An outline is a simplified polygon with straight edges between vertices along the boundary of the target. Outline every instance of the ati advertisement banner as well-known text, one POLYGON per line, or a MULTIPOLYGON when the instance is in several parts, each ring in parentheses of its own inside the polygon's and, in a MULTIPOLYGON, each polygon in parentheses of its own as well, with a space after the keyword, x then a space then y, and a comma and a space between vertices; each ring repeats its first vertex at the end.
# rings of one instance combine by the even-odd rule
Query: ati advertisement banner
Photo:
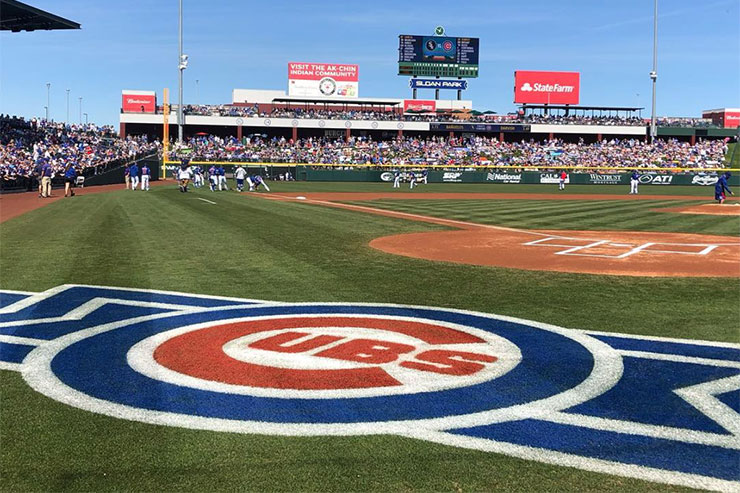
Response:
POLYGON ((122 110, 126 113, 155 113, 156 109, 156 93, 153 91, 142 91, 124 90, 122 93, 122 110))
POLYGON ((359 65, 343 64, 311 63, 289 62, 288 67, 288 92, 289 96, 313 97, 328 97, 355 98, 359 96, 359 65))
POLYGON ((554 72, 532 71, 515 71, 514 102, 522 104, 579 104, 580 74, 576 72, 554 72))
POLYGON ((430 112, 432 113, 436 111, 436 102, 433 100, 404 100, 404 113, 421 113, 430 112))

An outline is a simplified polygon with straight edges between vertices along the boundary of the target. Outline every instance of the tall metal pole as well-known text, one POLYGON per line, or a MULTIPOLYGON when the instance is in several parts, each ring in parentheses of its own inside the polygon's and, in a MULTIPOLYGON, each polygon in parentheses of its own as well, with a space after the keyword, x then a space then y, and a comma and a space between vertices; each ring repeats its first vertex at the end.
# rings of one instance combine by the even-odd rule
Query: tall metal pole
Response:
POLYGON ((198 106, 200 105, 199 90, 199 79, 196 79, 196 102, 198 106))
POLYGON ((46 82, 47 90, 47 96, 46 115, 46 120, 49 120, 49 116, 50 98, 50 89, 51 83, 46 82))
POLYGON ((79 97, 79 124, 82 124, 82 97, 79 97))
POLYGON ((178 59, 179 75, 178 109, 178 142, 182 143, 183 139, 183 73, 184 69, 183 62, 183 5, 182 0, 179 0, 179 55, 178 59))
POLYGON ((654 0, 654 26, 653 49, 653 67, 650 76, 652 83, 652 98, 651 121, 650 131, 651 141, 652 142, 656 139, 657 135, 656 112, 656 92, 657 70, 657 43, 658 21, 658 0, 654 0))
POLYGON ((66 116, 65 123, 69 124, 69 103, 70 89, 66 89, 66 116))

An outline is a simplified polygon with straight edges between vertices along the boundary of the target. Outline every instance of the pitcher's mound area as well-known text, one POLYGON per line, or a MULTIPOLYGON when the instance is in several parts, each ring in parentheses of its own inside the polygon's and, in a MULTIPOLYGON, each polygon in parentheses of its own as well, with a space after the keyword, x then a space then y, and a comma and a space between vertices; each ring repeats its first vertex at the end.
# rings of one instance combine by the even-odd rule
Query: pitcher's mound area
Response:
POLYGON ((688 234, 644 232, 580 231, 524 231, 475 228, 465 230, 416 233, 382 237, 371 241, 370 246, 388 253, 431 260, 532 270, 631 276, 707 277, 740 277, 740 239, 730 237, 688 234))
POLYGON ((656 209, 657 212, 671 212, 689 214, 696 214, 740 216, 740 202, 730 202, 732 203, 718 204, 711 204, 693 205, 681 207, 674 207, 670 208, 656 209))

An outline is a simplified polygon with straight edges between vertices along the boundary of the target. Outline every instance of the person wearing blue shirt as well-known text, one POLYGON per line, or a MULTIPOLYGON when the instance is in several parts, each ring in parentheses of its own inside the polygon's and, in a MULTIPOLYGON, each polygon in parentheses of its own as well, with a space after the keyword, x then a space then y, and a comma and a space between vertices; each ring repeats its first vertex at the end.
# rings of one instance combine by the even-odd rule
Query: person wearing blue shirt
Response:
POLYGON ((409 174, 410 182, 410 189, 412 189, 415 187, 416 183, 416 173, 413 171, 412 170, 409 174))
POLYGON ((633 170, 630 180, 630 194, 638 194, 639 176, 640 176, 637 170, 633 170))
POLYGON ((728 192, 731 196, 735 194, 730 190, 727 181, 731 176, 731 172, 727 172, 720 176, 715 186, 715 200, 717 200, 719 204, 723 204, 725 200, 726 196, 724 192, 728 192))
POLYGON ((65 179, 65 197, 72 196, 76 196, 72 188, 76 182, 77 172, 74 165, 70 163, 67 168, 64 175, 65 179))
POLYGON ((225 174, 225 170, 223 166, 219 165, 217 169, 218 179, 218 187, 219 191, 222 191, 222 189, 228 190, 228 188, 225 174))
POLYGON ((265 182, 263 178, 259 175, 253 175, 247 177, 247 182, 249 186, 249 191, 255 191, 261 184, 269 193, 270 189, 265 182))
POLYGON ((139 183, 139 169, 136 163, 134 163, 130 166, 129 170, 130 174, 130 178, 131 190, 136 190, 139 183))
POLYGON ((141 187, 143 191, 148 191, 150 187, 150 183, 151 171, 147 164, 144 164, 141 169, 141 187))
POLYGON ((421 178, 419 181, 425 183, 423 184, 428 184, 428 171, 425 167, 425 169, 423 169, 421 174, 421 178))
POLYGON ((41 195, 43 199, 51 196, 51 181, 53 174, 52 165, 48 162, 44 162, 41 168, 41 187, 42 191, 41 195))
POLYGON ((401 174, 399 170, 394 170, 394 175, 393 188, 400 188, 400 186, 401 174))

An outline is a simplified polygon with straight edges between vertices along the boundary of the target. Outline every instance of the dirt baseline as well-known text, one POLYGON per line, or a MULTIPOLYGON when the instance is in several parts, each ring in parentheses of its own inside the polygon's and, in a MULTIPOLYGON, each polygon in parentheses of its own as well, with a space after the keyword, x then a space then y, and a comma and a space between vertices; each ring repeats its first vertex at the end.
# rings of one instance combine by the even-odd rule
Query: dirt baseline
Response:
MULTIPOLYGON (((429 197, 436 194, 307 194, 300 199, 286 194, 270 194, 269 198, 280 200, 298 200, 320 205, 443 225, 457 228, 451 231, 437 231, 396 235, 378 238, 371 241, 369 246, 385 252, 409 257, 476 265, 505 267, 527 270, 651 277, 740 277, 740 239, 731 237, 679 233, 606 231, 525 230, 480 224, 375 208, 371 204, 361 205, 339 203, 335 200, 369 200, 383 198, 403 199, 410 198, 460 199, 482 194, 444 194, 438 197, 429 197)), ((610 196, 614 200, 625 200, 624 196, 610 196)), ((541 198, 526 195, 511 198, 541 198)))

